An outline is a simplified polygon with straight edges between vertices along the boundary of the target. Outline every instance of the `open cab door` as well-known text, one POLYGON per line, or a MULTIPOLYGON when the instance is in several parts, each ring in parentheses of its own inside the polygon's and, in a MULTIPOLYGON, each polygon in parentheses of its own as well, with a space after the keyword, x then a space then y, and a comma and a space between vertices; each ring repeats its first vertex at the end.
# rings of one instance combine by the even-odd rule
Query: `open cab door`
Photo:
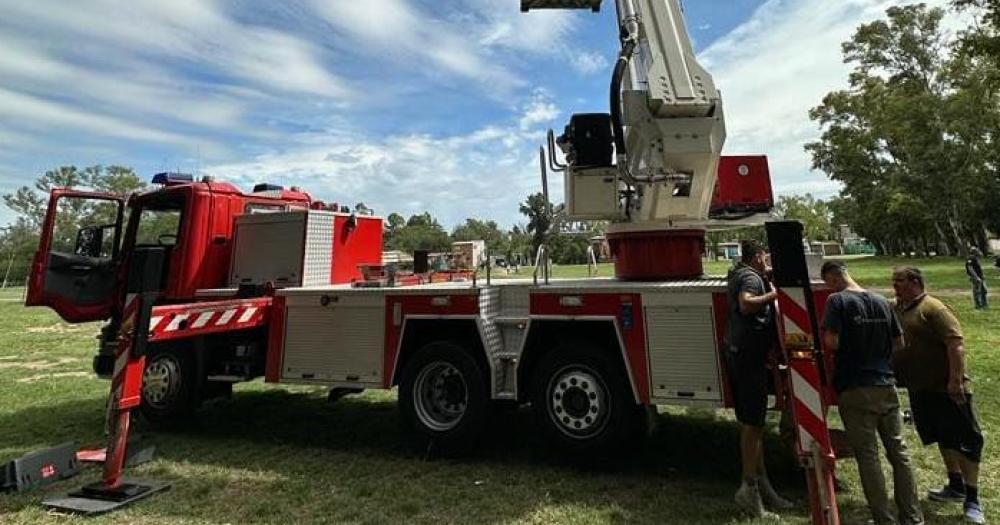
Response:
POLYGON ((26 306, 47 306, 55 310, 66 322, 75 323, 103 320, 110 317, 114 305, 118 279, 119 258, 125 203, 125 198, 114 194, 57 188, 51 191, 49 202, 38 247, 33 260, 26 299, 26 306))

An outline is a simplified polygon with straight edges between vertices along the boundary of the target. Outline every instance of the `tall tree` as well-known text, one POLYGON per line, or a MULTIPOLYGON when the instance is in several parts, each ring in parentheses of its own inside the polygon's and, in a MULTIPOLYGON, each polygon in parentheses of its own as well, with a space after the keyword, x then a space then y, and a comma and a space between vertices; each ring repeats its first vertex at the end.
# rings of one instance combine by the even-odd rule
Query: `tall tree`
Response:
POLYGON ((831 223, 832 213, 827 203, 820 199, 816 199, 809 193, 803 195, 781 196, 777 204, 775 212, 779 218, 800 221, 804 227, 804 234, 808 239, 818 241, 827 241, 834 237, 834 232, 831 223))
MULTIPOLYGON (((433 252, 442 252, 449 251, 451 245, 449 235, 434 217, 427 212, 411 216, 404 225, 398 227, 386 245, 387 249, 399 250, 410 253, 416 250, 427 250, 433 252)), ((392 222, 397 222, 394 218, 392 222)))
POLYGON ((451 235, 453 241, 469 241, 482 240, 486 242, 487 249, 494 254, 506 253, 507 234, 499 228, 498 224, 494 221, 489 221, 472 218, 468 218, 465 222, 454 229, 451 235))
POLYGON ((542 193, 536 193, 528 197, 525 202, 520 205, 520 212, 528 219, 527 232, 532 235, 532 252, 533 256, 537 251, 539 246, 546 243, 548 235, 553 223, 554 210, 552 204, 547 201, 542 193))
POLYGON ((969 70, 969 60, 954 52, 955 44, 940 27, 944 11, 918 4, 887 9, 887 18, 860 26, 850 41, 843 44, 845 62, 853 66, 847 89, 830 93, 809 115, 823 127, 821 139, 806 146, 813 159, 813 166, 844 185, 841 197, 851 202, 839 207, 853 228, 889 254, 917 251, 931 245, 937 253, 963 252, 969 243, 981 241, 988 219, 991 197, 997 189, 995 170, 990 168, 988 157, 993 138, 983 114, 995 111, 996 103, 982 89, 981 69, 969 70))
MULTIPOLYGON (((48 204, 48 193, 54 188, 76 188, 125 195, 143 188, 144 184, 130 167, 118 166, 91 166, 81 170, 74 166, 63 166, 45 172, 37 178, 32 186, 23 186, 3 196, 4 203, 18 215, 14 222, 0 232, 0 253, 3 261, 13 260, 9 277, 16 281, 22 280, 28 272, 33 253, 36 249, 48 204)), ((62 250, 72 249, 77 231, 81 226, 113 223, 116 218, 116 205, 76 199, 62 199, 56 217, 53 242, 55 247, 62 250)))

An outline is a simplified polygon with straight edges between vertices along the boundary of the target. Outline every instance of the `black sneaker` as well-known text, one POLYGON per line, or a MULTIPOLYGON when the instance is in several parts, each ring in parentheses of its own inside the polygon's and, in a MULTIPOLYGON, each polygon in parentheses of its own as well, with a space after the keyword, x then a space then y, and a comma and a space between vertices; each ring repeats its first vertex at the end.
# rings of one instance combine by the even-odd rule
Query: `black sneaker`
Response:
POLYGON ((932 501, 957 503, 964 502, 966 496, 965 491, 960 491, 955 489, 949 485, 945 485, 940 489, 932 489, 928 491, 928 499, 932 501))

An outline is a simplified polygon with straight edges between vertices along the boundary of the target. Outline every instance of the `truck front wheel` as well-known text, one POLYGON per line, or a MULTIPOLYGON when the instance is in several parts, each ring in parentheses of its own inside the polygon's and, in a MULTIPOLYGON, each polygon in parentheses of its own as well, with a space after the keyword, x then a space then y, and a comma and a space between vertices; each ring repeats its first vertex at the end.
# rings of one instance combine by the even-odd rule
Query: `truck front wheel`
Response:
POLYGON ((193 361, 188 352, 170 348, 152 350, 147 356, 143 378, 141 411, 144 417, 153 424, 163 425, 185 419, 194 412, 194 393, 196 388, 193 361))
POLYGON ((490 402, 486 377, 475 359, 467 352, 456 344, 448 342, 435 342, 422 347, 405 365, 400 379, 399 402, 404 421, 416 434, 421 446, 429 445, 443 452, 454 452, 464 450, 473 445, 482 432, 487 421, 490 402))

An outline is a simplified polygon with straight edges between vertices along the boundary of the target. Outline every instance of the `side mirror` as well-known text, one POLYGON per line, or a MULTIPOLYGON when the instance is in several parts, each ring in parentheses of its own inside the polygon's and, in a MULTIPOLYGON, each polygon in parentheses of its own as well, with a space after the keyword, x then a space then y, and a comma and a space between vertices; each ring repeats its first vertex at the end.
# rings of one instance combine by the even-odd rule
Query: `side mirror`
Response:
MULTIPOLYGON (((83 228, 78 231, 74 252, 76 255, 94 258, 102 258, 102 253, 105 235, 105 230, 111 230, 113 236, 113 232, 116 227, 113 223, 108 225, 96 225, 83 228)), ((111 256, 110 252, 104 256, 106 258, 111 256)))

